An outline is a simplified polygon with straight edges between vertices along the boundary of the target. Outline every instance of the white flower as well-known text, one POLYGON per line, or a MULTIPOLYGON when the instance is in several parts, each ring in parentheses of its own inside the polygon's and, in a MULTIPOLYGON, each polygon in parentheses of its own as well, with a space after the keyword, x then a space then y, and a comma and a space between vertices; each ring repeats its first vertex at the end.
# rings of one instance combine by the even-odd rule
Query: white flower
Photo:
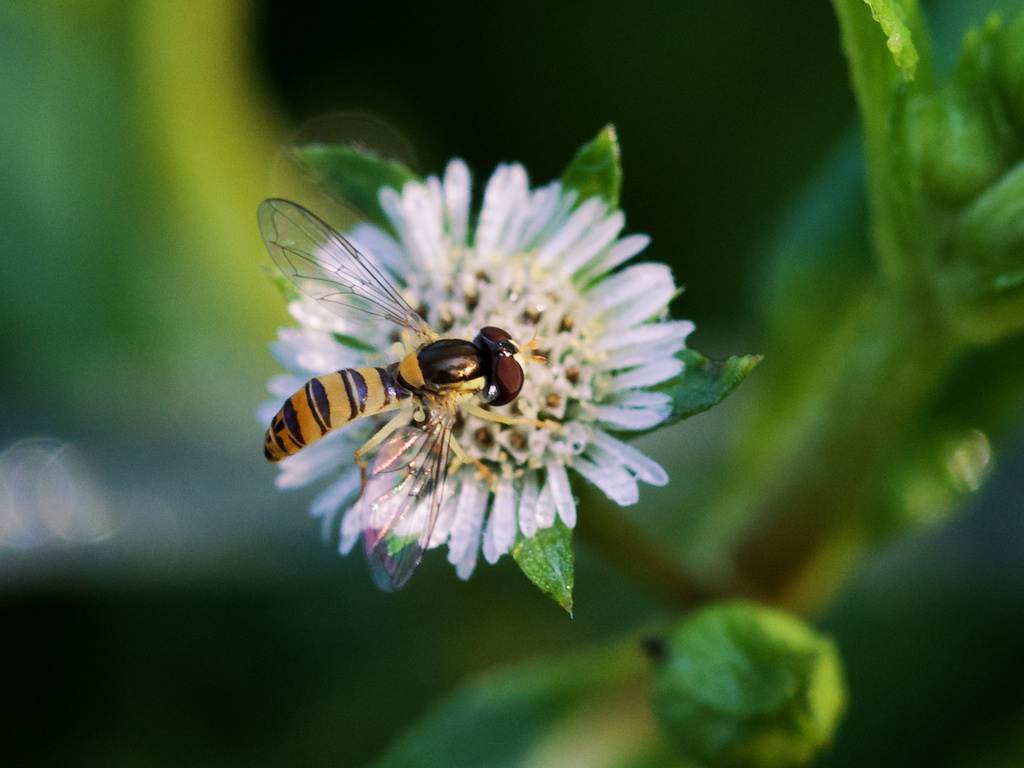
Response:
MULTIPOLYGON (((385 187, 379 200, 398 236, 397 240, 377 227, 361 223, 347 237, 405 284, 404 295, 442 336, 470 339, 485 325, 506 329, 521 346, 534 341, 542 362, 526 360, 526 379, 518 398, 501 412, 560 423, 557 429, 498 424, 463 412, 452 433, 467 454, 492 470, 488 480, 472 464, 461 466, 447 478, 445 499, 429 545, 448 544, 448 557, 462 579, 471 575, 480 552, 492 564, 511 549, 519 531, 528 538, 560 519, 571 528, 578 513, 568 471, 577 472, 622 506, 637 502, 639 481, 662 486, 669 478, 657 463, 612 434, 652 428, 670 417, 670 396, 650 389, 680 374, 683 365, 676 356, 694 326, 691 322, 666 320, 667 305, 678 291, 668 267, 653 262, 622 266, 649 244, 647 235, 618 236, 625 222, 623 214, 595 196, 574 207, 576 194, 555 182, 531 191, 522 165, 499 165, 487 185, 477 222, 470 222, 471 187, 469 170, 461 160, 452 160, 443 177, 407 183, 401 193, 385 187)), ((282 328, 272 353, 291 373, 271 380, 269 389, 277 398, 260 409, 265 425, 287 397, 314 376, 338 369, 383 362, 359 347, 390 351, 389 327, 352 324, 325 311, 315 300, 304 297, 288 306, 299 328, 282 328), (361 344, 341 343, 356 338, 361 344)), ((287 489, 330 477, 330 483, 310 507, 329 535, 341 510, 346 510, 340 526, 341 551, 347 553, 361 534, 359 510, 360 474, 351 454, 382 424, 379 419, 361 419, 282 461, 277 486, 287 489)))

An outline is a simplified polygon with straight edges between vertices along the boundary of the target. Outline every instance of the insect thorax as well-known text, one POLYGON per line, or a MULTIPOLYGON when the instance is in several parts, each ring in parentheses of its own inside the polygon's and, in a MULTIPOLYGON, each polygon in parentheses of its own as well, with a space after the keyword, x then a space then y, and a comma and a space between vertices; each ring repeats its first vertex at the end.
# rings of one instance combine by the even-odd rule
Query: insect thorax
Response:
POLYGON ((437 393, 448 392, 473 393, 484 388, 486 375, 480 349, 469 341, 457 339, 443 339, 426 345, 413 354, 406 356, 399 364, 399 375, 404 384, 415 390, 422 389, 437 393))

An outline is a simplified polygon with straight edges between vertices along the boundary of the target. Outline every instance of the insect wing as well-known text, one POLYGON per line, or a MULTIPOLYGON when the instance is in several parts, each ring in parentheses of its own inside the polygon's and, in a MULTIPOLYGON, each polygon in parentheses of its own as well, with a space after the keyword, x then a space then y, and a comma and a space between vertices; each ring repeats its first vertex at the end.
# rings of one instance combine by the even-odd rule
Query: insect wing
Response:
POLYGON ((421 425, 414 424, 398 429, 387 438, 369 467, 367 483, 359 502, 365 550, 371 574, 380 588, 389 592, 399 589, 406 583, 419 564, 429 544, 440 510, 449 463, 451 426, 454 414, 437 412, 421 425))
POLYGON ((259 227, 269 253, 282 272, 304 293, 319 301, 329 311, 346 319, 389 321, 426 337, 432 336, 425 322, 400 295, 388 277, 372 262, 336 231, 318 217, 303 207, 284 199, 266 199, 258 207, 259 227))

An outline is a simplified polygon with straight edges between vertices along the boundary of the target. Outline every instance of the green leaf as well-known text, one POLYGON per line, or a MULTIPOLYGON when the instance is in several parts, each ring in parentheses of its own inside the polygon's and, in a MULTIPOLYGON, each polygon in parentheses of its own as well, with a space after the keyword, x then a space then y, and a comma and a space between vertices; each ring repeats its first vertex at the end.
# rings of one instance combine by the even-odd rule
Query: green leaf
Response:
POLYGON ((551 527, 540 530, 531 538, 520 535, 512 550, 512 556, 523 572, 533 583, 562 606, 571 616, 573 607, 572 592, 574 581, 574 553, 571 540, 572 532, 559 518, 551 527))
POLYGON ((914 78, 919 56, 913 40, 910 29, 905 19, 902 4, 896 0, 863 0, 870 6, 872 17, 887 37, 886 44, 896 64, 903 72, 905 79, 910 80, 914 78))
POLYGON ((993 64, 994 78, 1004 106, 1017 131, 1024 130, 1024 12, 1019 12, 1013 20, 994 41, 995 51, 993 64))
POLYGON ((661 663, 652 680, 654 711, 666 734, 685 755, 713 768, 786 768, 804 765, 831 741, 845 707, 846 693, 840 662, 834 644, 798 619, 778 610, 741 602, 711 606, 691 615, 671 631, 660 651, 661 663))
MULTIPOLYGON (((694 350, 684 349, 677 355, 684 363, 684 369, 678 377, 652 389, 669 394, 672 400, 672 411, 670 417, 652 429, 660 429, 688 418, 709 409, 731 394, 762 359, 761 355, 734 356, 724 361, 712 361, 694 350)), ((641 433, 632 432, 634 436, 641 433)))
POLYGON ((375 768, 478 768, 553 765, 614 765, 620 768, 680 766, 666 741, 660 737, 648 707, 644 706, 645 662, 633 641, 563 657, 522 665, 479 678, 451 696, 395 743, 375 768))
POLYGON ((915 96, 932 91, 933 72, 928 31, 916 0, 832 0, 840 26, 844 52, 848 61, 851 81, 858 104, 868 165, 867 188, 873 221, 872 232, 878 262, 884 271, 894 275, 906 268, 907 231, 917 231, 921 224, 920 195, 904 137, 907 105, 915 96), (887 37, 889 49, 882 43, 887 37))
POLYGON ((394 230, 379 203, 379 192, 382 187, 389 187, 401 191, 407 181, 420 180, 417 175, 398 161, 385 158, 370 150, 339 144, 323 144, 315 143, 295 147, 292 151, 297 163, 311 174, 313 179, 333 197, 352 206, 370 222, 390 233, 394 230))
POLYGON ((580 149, 562 174, 561 181, 564 188, 576 190, 578 194, 576 202, 577 205, 594 196, 600 196, 612 208, 618 208, 622 179, 622 172, 620 158, 620 149, 614 126, 608 125, 599 133, 595 139, 580 149))

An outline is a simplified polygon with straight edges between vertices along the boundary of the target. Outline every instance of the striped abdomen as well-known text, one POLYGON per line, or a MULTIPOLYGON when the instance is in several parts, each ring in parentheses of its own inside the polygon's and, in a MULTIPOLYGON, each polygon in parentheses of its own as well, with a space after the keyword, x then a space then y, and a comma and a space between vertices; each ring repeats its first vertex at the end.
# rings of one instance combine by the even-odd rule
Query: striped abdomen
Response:
POLYGON ((318 440, 328 433, 360 417, 372 415, 400 407, 412 393, 396 381, 399 363, 384 367, 346 369, 312 379, 286 401, 274 418, 266 434, 264 451, 267 459, 276 462, 318 440))

